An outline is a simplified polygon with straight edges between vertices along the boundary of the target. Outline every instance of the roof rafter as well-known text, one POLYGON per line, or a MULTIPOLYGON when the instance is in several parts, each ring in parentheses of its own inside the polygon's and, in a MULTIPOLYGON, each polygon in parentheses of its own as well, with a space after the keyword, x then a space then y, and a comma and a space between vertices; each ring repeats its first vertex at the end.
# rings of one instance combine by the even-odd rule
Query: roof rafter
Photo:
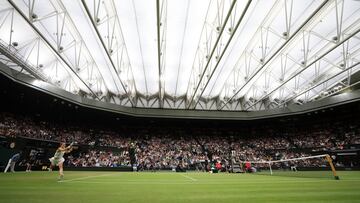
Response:
POLYGON ((33 24, 30 20, 17 6, 12 0, 8 0, 8 1, 11 5, 22 17, 32 28, 37 34, 46 44, 53 52, 59 58, 60 58, 63 63, 72 71, 85 86, 92 94, 92 96, 100 100, 100 99, 97 95, 89 86, 77 73, 71 66, 57 51, 51 44, 43 35, 33 24))
MULTIPOLYGON (((103 48, 104 49, 114 71, 115 71, 117 79, 118 79, 122 87, 129 99, 132 106, 135 106, 134 101, 131 95, 131 92, 128 91, 127 87, 121 79, 119 74, 118 69, 120 69, 113 60, 111 56, 111 55, 115 51, 110 47, 112 46, 107 47, 99 31, 97 21, 101 21, 100 20, 97 16, 98 15, 92 16, 88 6, 87 5, 85 1, 86 0, 81 0, 82 4, 85 9, 86 13, 90 20, 94 29, 96 30, 97 36, 101 43, 103 48)), ((118 19, 117 14, 115 14, 114 19, 114 23, 116 23, 119 27, 120 25, 118 19)), ((96 7, 94 13, 98 13, 99 8, 100 4, 100 0, 97 9, 96 7)), ((135 84, 133 84, 135 89, 132 91, 136 92, 136 89, 135 84)), ((113 25, 113 29, 115 29, 115 25, 113 25)), ((118 37, 122 39, 122 35, 118 37)), ((118 54, 118 50, 114 50, 117 52, 118 54)), ((114 31, 111 32, 114 33, 114 31)))
POLYGON ((260 67, 260 68, 257 69, 254 74, 252 74, 242 86, 230 97, 220 109, 221 111, 225 105, 227 103, 231 100, 238 94, 242 91, 247 84, 254 79, 261 70, 270 62, 284 49, 295 36, 297 36, 297 35, 308 23, 323 7, 328 4, 329 0, 326 0, 322 2, 322 3, 306 20, 302 23, 296 31, 294 31, 292 35, 288 37, 284 43, 269 57, 264 61, 262 63, 260 67))
MULTIPOLYGON (((196 87, 190 97, 189 101, 188 102, 188 106, 185 108, 189 109, 191 106, 195 96, 196 96, 197 91, 199 88, 201 84, 203 78, 209 65, 214 54, 217 48, 223 33, 225 29, 225 25, 226 25, 229 19, 237 1, 238 0, 233 0, 228 11, 227 12, 225 19, 220 27, 218 27, 216 28, 219 33, 218 32, 217 38, 212 48, 209 56, 207 56, 207 61, 205 66, 201 72, 199 79, 196 85, 196 87)), ((222 20, 217 20, 220 21, 222 20)))

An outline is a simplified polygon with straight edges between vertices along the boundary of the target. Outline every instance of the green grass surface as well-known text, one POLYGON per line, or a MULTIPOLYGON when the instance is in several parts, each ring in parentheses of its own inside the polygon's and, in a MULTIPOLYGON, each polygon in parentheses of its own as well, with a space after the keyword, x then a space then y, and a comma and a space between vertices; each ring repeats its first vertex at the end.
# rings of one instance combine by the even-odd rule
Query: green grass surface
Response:
POLYGON ((338 172, 341 180, 337 181, 323 174, 329 172, 308 172, 302 177, 293 177, 284 173, 285 176, 276 176, 245 174, 234 174, 222 173, 218 174, 200 173, 165 173, 161 172, 149 173, 97 172, 74 172, 66 171, 64 182, 57 182, 57 172, 50 172, 14 173, 0 174, 0 203, 66 203, 79 202, 88 203, 99 202, 103 203, 112 202, 132 202, 136 203, 144 202, 165 203, 183 202, 210 203, 243 202, 247 203, 256 202, 304 202, 308 203, 355 202, 360 202, 360 172, 338 172))

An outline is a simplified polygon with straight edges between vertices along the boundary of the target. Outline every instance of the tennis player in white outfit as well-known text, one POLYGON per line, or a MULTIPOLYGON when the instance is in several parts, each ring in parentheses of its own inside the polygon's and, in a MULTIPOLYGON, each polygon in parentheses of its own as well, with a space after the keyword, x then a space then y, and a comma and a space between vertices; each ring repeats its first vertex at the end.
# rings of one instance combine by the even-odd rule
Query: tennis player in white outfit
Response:
POLYGON ((49 159, 51 163, 50 167, 51 171, 54 166, 58 166, 59 168, 59 180, 62 180, 64 177, 63 168, 63 164, 65 160, 63 156, 64 156, 65 153, 70 153, 73 149, 73 148, 72 144, 66 147, 66 145, 63 141, 61 144, 60 142, 60 146, 56 151, 53 157, 49 159))

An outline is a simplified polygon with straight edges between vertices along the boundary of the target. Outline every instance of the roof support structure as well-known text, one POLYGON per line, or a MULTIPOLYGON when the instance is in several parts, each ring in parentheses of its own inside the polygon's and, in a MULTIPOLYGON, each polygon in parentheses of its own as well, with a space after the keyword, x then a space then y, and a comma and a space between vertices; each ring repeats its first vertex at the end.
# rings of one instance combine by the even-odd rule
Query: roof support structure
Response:
POLYGON ((86 87, 91 93, 93 97, 98 99, 99 101, 100 99, 97 95, 82 78, 78 75, 76 71, 71 68, 70 64, 63 58, 51 44, 43 35, 32 23, 25 15, 17 6, 12 0, 8 0, 8 1, 11 5, 22 17, 32 28, 37 34, 37 35, 41 37, 41 38, 46 44, 53 52, 57 57, 61 59, 64 64, 71 70, 86 87))
POLYGON ((237 1, 238 0, 233 0, 228 11, 225 19, 220 29, 215 43, 213 47, 212 48, 210 55, 207 57, 207 61, 205 67, 200 75, 200 78, 192 95, 191 95, 186 108, 189 109, 191 106, 195 96, 196 96, 197 91, 199 88, 201 84, 203 78, 209 65, 212 58, 220 41, 220 40, 225 29, 225 25, 226 25, 234 8, 237 1))
POLYGON ((158 92, 159 96, 159 108, 163 108, 164 104, 164 96, 165 92, 164 81, 165 64, 166 42, 166 26, 167 4, 167 0, 156 0, 156 4, 157 24, 157 58, 158 62, 159 88, 158 92))
MULTIPOLYGON (((112 51, 106 48, 105 42, 104 41, 101 36, 97 26, 97 22, 96 16, 92 17, 91 14, 91 13, 85 1, 86 0, 81 0, 82 4, 85 9, 86 13, 91 20, 92 25, 95 30, 100 41, 113 68, 116 74, 116 76, 125 92, 125 93, 128 97, 130 102, 133 107, 135 106, 134 101, 131 97, 131 93, 129 92, 121 79, 119 75, 120 75, 113 60, 112 59, 111 55, 110 55, 112 51)), ((94 12, 97 13, 97 11, 94 12)), ((136 92, 136 87, 135 90, 136 92)), ((99 3, 100 5, 100 2, 99 3)))
POLYGON ((320 56, 315 60, 312 62, 308 64, 295 74, 287 79, 281 84, 277 87, 265 95, 264 96, 249 107, 247 109, 251 108, 253 106, 259 102, 263 99, 267 97, 277 90, 282 87, 288 82, 303 72, 317 62, 330 53, 339 46, 341 45, 357 34, 360 33, 360 29, 358 29, 350 35, 349 35, 343 39, 344 40, 338 42, 337 44, 320 56))
POLYGON ((281 106, 286 104, 287 103, 304 94, 308 92, 325 83, 329 81, 346 72, 348 72, 352 69, 359 65, 360 65, 360 62, 358 62, 354 64, 339 72, 326 79, 325 80, 318 83, 317 84, 305 89, 298 93, 288 98, 280 104, 281 106))
POLYGON ((41 2, 37 0, 8 0, 0 5, 0 61, 9 67, 11 74, 25 75, 42 85, 51 85, 84 99, 96 100, 121 107, 131 107, 140 109, 183 110, 190 112, 194 111, 235 112, 247 111, 251 114, 261 110, 275 111, 292 106, 300 106, 338 94, 358 83, 360 75, 360 12, 356 2, 343 0, 298 1, 292 0, 245 1, 231 0, 215 0, 205 1, 187 0, 183 2, 164 0, 127 0, 119 2, 115 0, 92 0, 70 1, 54 0, 41 2))
POLYGON ((17 53, 13 51, 11 51, 11 48, 6 46, 5 44, 0 41, 0 53, 4 55, 11 60, 17 64, 31 74, 36 78, 38 79, 46 82, 47 80, 46 76, 45 76, 38 71, 37 71, 35 67, 33 67, 27 63, 19 56, 17 56, 17 53))
POLYGON ((300 32, 317 13, 330 1, 328 0, 324 0, 321 5, 306 19, 292 35, 288 37, 284 43, 265 61, 263 61, 261 67, 257 69, 255 73, 251 75, 243 85, 227 100, 226 100, 224 104, 219 110, 222 110, 228 102, 232 100, 236 95, 240 93, 249 82, 253 80, 258 73, 271 61, 279 54, 294 37, 300 32))
MULTIPOLYGON (((210 81, 214 74, 219 64, 227 49, 235 34, 246 13, 252 1, 253 0, 248 0, 248 1, 243 11, 231 33, 230 37, 220 55, 217 61, 215 66, 211 72, 211 73, 207 79, 207 80, 204 86, 203 86, 198 99, 195 99, 195 103, 193 107, 195 109, 196 107, 199 102, 200 98, 203 94, 210 81)), ((204 71, 205 74, 207 68, 207 66, 204 71)), ((202 81, 199 81, 199 85, 201 82, 202 81)), ((224 25, 226 23, 225 21, 224 25)))

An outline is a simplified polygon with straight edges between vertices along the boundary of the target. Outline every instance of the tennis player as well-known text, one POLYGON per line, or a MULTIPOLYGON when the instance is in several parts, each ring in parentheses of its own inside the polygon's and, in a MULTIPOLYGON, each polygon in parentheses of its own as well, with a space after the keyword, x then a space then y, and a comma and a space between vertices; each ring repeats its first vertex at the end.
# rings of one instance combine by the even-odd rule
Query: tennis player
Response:
POLYGON ((59 167, 59 180, 63 180, 64 176, 63 169, 63 164, 65 160, 63 156, 64 156, 65 153, 70 153, 73 149, 73 143, 66 147, 66 144, 63 142, 61 142, 59 147, 56 151, 53 157, 49 159, 51 163, 50 168, 51 171, 55 165, 59 167))

